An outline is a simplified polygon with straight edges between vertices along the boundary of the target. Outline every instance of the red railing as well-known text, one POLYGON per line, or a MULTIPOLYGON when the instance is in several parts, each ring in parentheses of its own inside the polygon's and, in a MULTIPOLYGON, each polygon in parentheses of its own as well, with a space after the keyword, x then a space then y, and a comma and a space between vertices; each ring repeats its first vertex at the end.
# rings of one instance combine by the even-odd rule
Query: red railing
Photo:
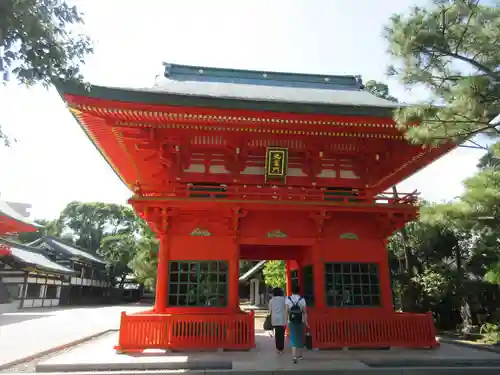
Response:
POLYGON ((185 350, 196 349, 201 350, 232 349, 247 350, 255 347, 255 341, 254 312, 230 315, 222 314, 187 314, 177 315, 155 314, 142 314, 128 315, 122 312, 120 325, 119 342, 115 349, 120 352, 127 352, 142 351, 146 349, 166 349, 185 350))
POLYGON ((314 348, 328 349, 348 347, 359 348, 401 347, 410 348, 421 348, 436 347, 440 345, 436 338, 436 332, 433 319, 431 314, 394 313, 387 315, 380 314, 364 315, 351 314, 347 315, 331 313, 317 314, 311 311, 309 319, 314 348))
POLYGON ((401 205, 415 205, 417 202, 418 193, 415 191, 411 193, 400 193, 396 196, 388 193, 384 193, 376 195, 370 194, 361 189, 347 189, 329 190, 325 188, 309 188, 293 186, 247 185, 226 185, 180 184, 172 188, 171 192, 146 193, 142 195, 149 196, 184 198, 199 198, 223 200, 225 199, 238 200, 268 200, 293 202, 298 201, 330 202, 345 203, 401 205))

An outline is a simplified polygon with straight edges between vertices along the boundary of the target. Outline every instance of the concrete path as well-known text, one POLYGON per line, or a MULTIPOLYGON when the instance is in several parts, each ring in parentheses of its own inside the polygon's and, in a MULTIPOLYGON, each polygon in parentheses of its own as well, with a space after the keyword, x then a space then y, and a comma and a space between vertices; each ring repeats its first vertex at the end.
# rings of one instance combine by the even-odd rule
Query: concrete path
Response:
POLYGON ((327 371, 370 371, 405 367, 422 368, 440 367, 440 369, 481 366, 483 371, 485 366, 495 367, 500 374, 500 355, 446 344, 435 350, 418 350, 396 349, 386 351, 366 350, 312 351, 304 354, 305 359, 297 364, 292 364, 289 350, 283 355, 276 355, 274 341, 265 331, 256 330, 257 349, 247 352, 231 352, 169 353, 150 351, 141 355, 132 355, 116 354, 113 348, 117 341, 117 333, 111 333, 96 339, 42 362, 37 365, 37 372, 54 372, 73 371, 77 372, 121 370, 127 371, 162 370, 232 370, 235 374, 259 371, 263 374, 292 370, 307 372, 322 370, 327 371))
POLYGON ((107 330, 119 328, 120 316, 121 311, 134 312, 146 310, 149 306, 130 304, 131 305, 96 307, 50 308, 42 308, 23 310, 13 313, 0 314, 0 369, 4 368, 9 364, 47 351, 57 347, 63 347, 68 344, 107 330))

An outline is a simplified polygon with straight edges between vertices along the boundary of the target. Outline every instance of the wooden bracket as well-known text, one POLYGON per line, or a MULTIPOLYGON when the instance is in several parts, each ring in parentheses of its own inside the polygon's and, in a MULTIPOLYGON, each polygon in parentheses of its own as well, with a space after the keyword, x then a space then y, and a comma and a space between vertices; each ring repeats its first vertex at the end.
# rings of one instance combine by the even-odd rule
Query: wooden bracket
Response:
POLYGON ((316 235, 320 238, 323 232, 324 226, 324 225, 326 221, 331 219, 331 214, 326 212, 327 211, 315 211, 310 213, 310 218, 315 222, 316 228, 316 235))
POLYGON ((247 216, 248 212, 248 211, 243 209, 239 207, 236 207, 230 210, 232 211, 227 215, 228 221, 228 228, 230 232, 231 235, 235 236, 239 236, 240 229, 241 219, 247 216))
POLYGON ((158 236, 167 234, 171 228, 171 221, 172 217, 176 215, 177 211, 170 207, 145 206, 142 213, 141 217, 147 222, 150 227, 158 236))

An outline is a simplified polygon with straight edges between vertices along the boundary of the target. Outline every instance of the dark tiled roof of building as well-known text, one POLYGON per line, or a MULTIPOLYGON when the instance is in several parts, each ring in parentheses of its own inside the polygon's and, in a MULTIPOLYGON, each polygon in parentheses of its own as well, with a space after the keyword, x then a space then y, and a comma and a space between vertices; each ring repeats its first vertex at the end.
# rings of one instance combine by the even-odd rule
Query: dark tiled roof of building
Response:
POLYGON ((57 252, 63 256, 70 258, 76 258, 82 261, 89 263, 107 264, 107 262, 102 258, 96 255, 90 253, 83 249, 71 244, 66 243, 64 240, 51 236, 45 236, 40 239, 33 242, 29 245, 39 248, 44 248, 42 247, 47 246, 54 251, 57 252))
POLYGON ((249 280, 254 275, 262 270, 267 262, 268 261, 264 260, 258 263, 252 268, 244 274, 239 278, 239 282, 245 282, 249 280))
POLYGON ((75 274, 76 271, 58 264, 49 259, 43 254, 41 253, 41 249, 21 244, 10 240, 0 239, 0 244, 6 249, 8 254, 3 255, 2 257, 11 258, 16 262, 36 269, 37 270, 50 273, 63 274, 75 274))

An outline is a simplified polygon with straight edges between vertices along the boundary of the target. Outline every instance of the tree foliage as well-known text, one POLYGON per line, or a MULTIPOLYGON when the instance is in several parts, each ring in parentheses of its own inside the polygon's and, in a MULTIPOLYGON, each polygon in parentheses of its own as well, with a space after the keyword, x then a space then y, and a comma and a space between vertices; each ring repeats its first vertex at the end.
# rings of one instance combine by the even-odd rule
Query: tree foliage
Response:
MULTIPOLYGON (((500 282, 500 213, 498 208, 500 201, 500 167, 490 150, 479 162, 477 172, 464 182, 464 191, 457 201, 443 204, 434 204, 424 203, 418 220, 406 225, 404 229, 395 233, 389 243, 391 269, 396 297, 400 297, 402 308, 407 311, 424 311, 431 309, 439 314, 444 321, 453 316, 455 324, 460 323, 463 330, 470 330, 474 324, 478 324, 481 311, 486 311, 490 322, 495 322, 494 310, 500 308, 498 301, 500 282), (492 290, 487 283, 491 284, 492 290)), ((454 326, 449 320, 447 323, 439 322, 449 328, 454 326)))
POLYGON ((397 62, 388 71, 408 87, 422 86, 430 91, 433 100, 427 103, 403 108, 397 111, 395 118, 400 127, 407 131, 407 136, 410 141, 436 144, 448 140, 459 141, 483 131, 496 136, 500 131, 489 121, 500 112, 500 50, 497 45, 500 38, 500 8, 491 2, 487 3, 476 0, 434 0, 431 7, 413 7, 408 15, 399 14, 393 15, 385 29, 384 34, 389 43, 389 52, 397 62))
POLYGON ((395 96, 390 95, 388 85, 374 80, 368 80, 364 85, 364 89, 368 91, 376 96, 381 98, 384 99, 395 102, 398 102, 397 98, 393 97, 395 96))
POLYGON ((33 242, 42 237, 47 235, 52 236, 61 236, 61 229, 58 220, 37 219, 33 221, 41 226, 41 227, 38 231, 34 232, 23 232, 18 234, 16 239, 21 243, 25 243, 24 244, 33 242))
POLYGON ((60 80, 84 80, 79 68, 86 55, 93 51, 89 37, 73 32, 74 26, 83 23, 83 19, 76 6, 69 6, 65 0, 12 0, 0 2, 0 47, 3 47, 3 55, 0 60, 0 71, 5 74, 12 73, 20 83, 30 86, 40 82, 47 86, 55 79, 60 80))
MULTIPOLYGON (((87 55, 92 52, 92 45, 88 37, 74 32, 77 26, 83 23, 83 19, 77 8, 69 5, 63 0, 0 0, 0 81, 6 82, 12 74, 19 83, 32 87, 35 83, 42 83, 46 88, 55 79, 65 81, 70 80, 83 81, 83 76, 79 68, 87 55)), ((0 139, 8 146, 9 140, 0 129, 0 139)))
POLYGON ((268 261, 265 265, 263 270, 264 278, 266 285, 273 287, 278 287, 284 289, 286 286, 286 280, 285 261, 268 261))
POLYGON ((146 223, 134 214, 131 208, 124 206, 99 202, 79 202, 75 201, 69 203, 61 213, 59 219, 51 222, 47 222, 45 228, 37 234, 38 238, 46 234, 61 236, 70 236, 73 243, 93 253, 97 253, 105 258, 109 263, 115 277, 119 279, 118 285, 123 284, 127 275, 132 274, 136 277, 137 281, 148 287, 154 287, 156 275, 156 256, 158 249, 158 243, 154 234, 146 223))
POLYGON ((145 235, 136 242, 134 253, 128 264, 128 266, 132 271, 137 281, 149 289, 154 289, 156 284, 157 262, 157 256, 159 245, 158 239, 151 235, 145 235))
POLYGON ((95 252, 100 248, 102 240, 107 236, 113 236, 132 233, 137 229, 137 218, 132 210, 127 207, 115 204, 109 204, 98 202, 84 203, 75 201, 68 204, 61 213, 59 220, 59 224, 63 230, 71 231, 75 236, 75 244, 91 251, 95 252))

